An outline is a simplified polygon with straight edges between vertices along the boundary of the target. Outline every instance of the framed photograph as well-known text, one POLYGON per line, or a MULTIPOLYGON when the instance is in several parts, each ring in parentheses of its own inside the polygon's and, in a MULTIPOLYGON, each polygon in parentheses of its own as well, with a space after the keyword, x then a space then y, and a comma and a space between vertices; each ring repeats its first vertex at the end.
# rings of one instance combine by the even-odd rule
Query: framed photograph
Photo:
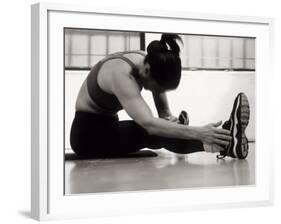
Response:
MULTIPOLYGON (((32 144, 31 152, 32 158, 31 210, 32 217, 38 220, 61 219, 169 212, 202 209, 271 205, 273 201, 273 150, 271 130, 271 110, 268 106, 272 77, 273 19, 256 17, 177 12, 113 9, 105 9, 86 6, 39 3, 32 5, 32 144), (152 77, 154 62, 151 58, 158 48, 157 53, 164 52, 181 61, 175 68, 171 65, 166 69, 179 76, 177 83, 157 81, 157 75, 152 77), (140 86, 140 94, 133 103, 137 108, 132 108, 123 95, 131 92, 131 81, 140 86), (130 67, 128 84, 120 83, 120 90, 116 90, 115 78, 108 79, 130 67), (146 127, 139 118, 148 112, 157 121, 153 130, 146 127), (216 140, 209 140, 204 134, 192 135, 206 129, 216 133, 216 140), (138 105, 145 101, 145 110, 138 105), (148 79, 158 84, 146 84, 148 79), (165 92, 164 101, 158 101, 162 97, 165 92), (152 141, 157 140, 157 144, 152 146, 152 141)), ((162 68, 161 81, 167 72, 162 68)))

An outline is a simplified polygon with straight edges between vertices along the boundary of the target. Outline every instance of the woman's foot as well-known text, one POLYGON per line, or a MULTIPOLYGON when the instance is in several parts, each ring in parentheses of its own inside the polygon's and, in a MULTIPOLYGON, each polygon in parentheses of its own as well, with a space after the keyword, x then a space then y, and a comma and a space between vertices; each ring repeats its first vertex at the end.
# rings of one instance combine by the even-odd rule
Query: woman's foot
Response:
POLYGON ((189 125, 189 120, 188 113, 185 111, 181 111, 181 112, 178 118, 180 124, 189 125))
POLYGON ((229 156, 233 158, 244 159, 247 157, 248 153, 249 146, 248 145, 248 140, 245 133, 245 130, 249 122, 250 114, 250 109, 249 102, 247 96, 243 93, 239 93, 234 102, 233 108, 230 117, 230 119, 225 122, 222 127, 224 129, 230 130, 231 132, 232 139, 230 143, 225 149, 223 152, 222 150, 218 156, 217 154, 217 158, 221 159, 225 157, 225 156, 229 156))

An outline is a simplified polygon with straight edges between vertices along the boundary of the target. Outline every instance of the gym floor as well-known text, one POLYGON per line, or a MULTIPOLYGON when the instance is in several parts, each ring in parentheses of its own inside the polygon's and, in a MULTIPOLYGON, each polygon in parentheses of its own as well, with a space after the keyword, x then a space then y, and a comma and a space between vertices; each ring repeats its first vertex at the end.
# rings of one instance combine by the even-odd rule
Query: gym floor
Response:
POLYGON ((228 158, 220 160, 216 160, 216 154, 201 152, 185 155, 178 155, 163 149, 154 151, 158 156, 138 157, 106 159, 78 160, 71 160, 67 159, 65 162, 65 194, 93 193, 108 192, 133 191, 170 189, 200 187, 212 187, 223 186, 246 185, 251 185, 255 184, 255 143, 249 143, 249 154, 246 160, 240 160, 228 158))

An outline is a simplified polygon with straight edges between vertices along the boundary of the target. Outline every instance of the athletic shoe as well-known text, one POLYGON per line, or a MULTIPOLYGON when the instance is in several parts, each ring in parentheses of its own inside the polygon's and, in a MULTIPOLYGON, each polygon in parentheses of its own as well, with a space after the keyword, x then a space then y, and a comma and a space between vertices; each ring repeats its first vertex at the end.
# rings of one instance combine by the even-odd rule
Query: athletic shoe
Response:
POLYGON ((189 125, 189 120, 188 113, 185 111, 181 111, 181 112, 178 118, 179 122, 179 124, 189 125))
POLYGON ((227 147, 218 155, 217 156, 218 159, 221 159, 225 157, 225 156, 229 156, 233 158, 244 159, 247 157, 248 153, 249 146, 248 145, 248 140, 245 133, 245 130, 249 122, 250 115, 250 111, 249 102, 247 96, 243 93, 239 93, 234 102, 233 108, 230 117, 230 119, 223 124, 222 128, 225 129, 230 130, 231 132, 232 139, 227 147))

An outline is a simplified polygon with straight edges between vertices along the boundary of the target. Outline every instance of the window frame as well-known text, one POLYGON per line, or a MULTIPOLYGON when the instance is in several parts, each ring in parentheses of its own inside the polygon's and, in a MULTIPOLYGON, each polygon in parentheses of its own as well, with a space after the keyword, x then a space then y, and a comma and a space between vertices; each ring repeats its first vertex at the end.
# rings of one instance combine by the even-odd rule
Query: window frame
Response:
MULTIPOLYGON (((116 32, 123 33, 121 32, 127 33, 125 32, 132 33, 139 33, 140 43, 140 49, 135 49, 138 50, 145 50, 145 33, 140 31, 131 31, 115 30, 111 30, 95 29, 79 28, 65 27, 64 30, 64 35, 63 39, 64 43, 64 60, 65 60, 67 54, 65 52, 66 45, 65 47, 66 39, 66 32, 77 32, 77 33, 82 30, 85 31, 102 31, 106 33, 107 32, 116 32)), ((93 66, 66 66, 64 61, 64 68, 64 69, 68 71, 90 71, 92 67, 93 66)), ((90 54, 89 50, 88 50, 88 54, 84 54, 82 55, 88 56, 88 65, 90 65, 90 56, 102 56, 106 57, 109 53, 107 51, 105 55, 91 54, 90 54)), ((110 34, 106 34, 107 43, 108 45, 108 39, 110 34)), ((71 59, 71 55, 76 55, 74 54, 69 53, 69 55, 71 59)), ((91 35, 88 35, 88 40, 90 36, 91 38, 91 35)), ((91 44, 91 41, 88 42, 91 44)), ((90 46, 87 48, 90 49, 90 46)), ((71 52, 71 48, 70 46, 70 50, 71 52)), ((71 42, 70 45, 71 47, 71 42)))
MULTIPOLYGON (((232 68, 234 67, 217 68, 205 67, 203 65, 196 67, 186 66, 182 66, 182 70, 185 71, 216 71, 235 72, 254 72, 256 71, 255 67, 254 69, 246 68, 232 68)), ((193 34, 180 34, 178 35, 185 36, 190 36, 205 37, 209 37, 228 38, 240 38, 246 40, 252 39, 256 40, 256 38, 255 37, 247 36, 231 36, 215 35, 211 35, 193 34)), ((243 44, 243 49, 244 53, 242 54, 245 54, 245 50, 246 46, 247 45, 243 44)), ((246 60, 249 58, 243 57, 244 62, 242 63, 246 63, 246 60)), ((204 53, 203 46, 202 44, 200 50, 204 53)), ((230 60, 233 61, 234 59, 231 54, 231 56, 230 60)), ((205 60, 204 59, 204 55, 202 58, 201 56, 201 61, 205 60)), ((231 40, 231 49, 233 46, 233 44, 231 40)), ((255 62, 254 62, 256 65, 256 56, 254 59, 255 62)), ((216 61, 218 59, 217 57, 216 61)))

